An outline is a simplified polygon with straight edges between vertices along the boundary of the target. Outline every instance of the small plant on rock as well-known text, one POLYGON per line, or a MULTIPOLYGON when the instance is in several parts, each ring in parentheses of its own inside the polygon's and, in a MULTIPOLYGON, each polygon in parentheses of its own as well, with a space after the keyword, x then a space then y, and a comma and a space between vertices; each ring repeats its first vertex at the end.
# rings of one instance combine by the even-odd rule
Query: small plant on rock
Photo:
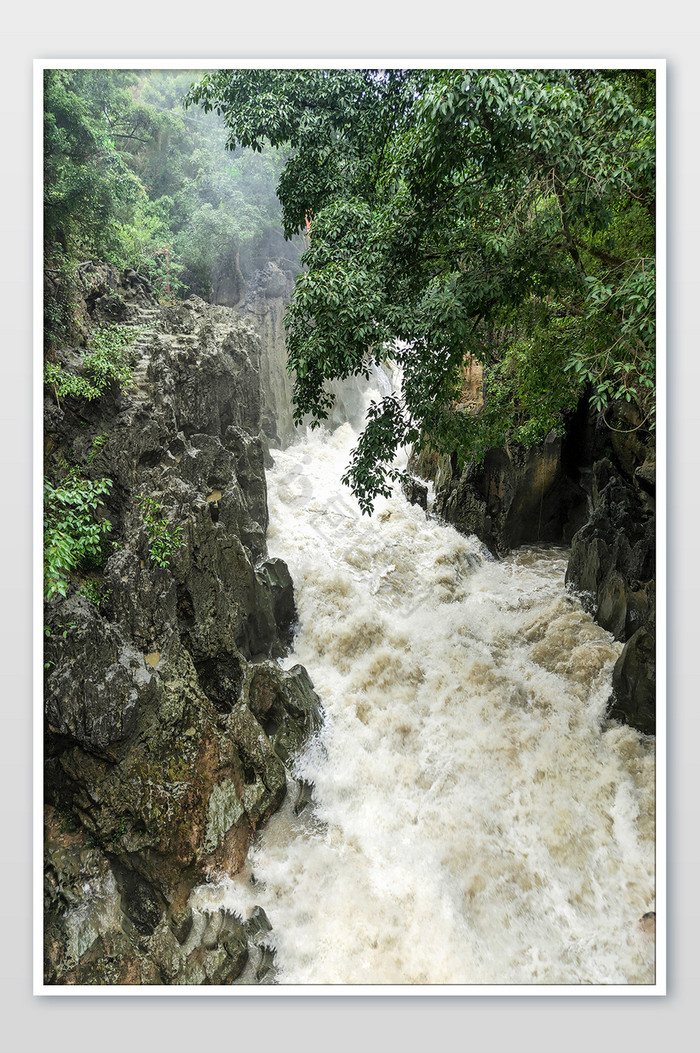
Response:
POLYGON ((43 381, 53 387, 57 402, 66 395, 80 396, 90 401, 99 397, 112 381, 117 381, 121 390, 125 389, 131 378, 132 370, 129 364, 130 349, 137 332, 134 327, 114 325, 95 328, 91 333, 89 345, 83 355, 84 376, 72 373, 56 362, 46 362, 43 381))
POLYGON ((101 558, 101 537, 112 528, 109 520, 97 518, 96 513, 102 502, 101 498, 111 490, 112 482, 109 478, 92 481, 84 479, 77 469, 72 469, 64 479, 55 484, 46 478, 44 485, 44 564, 45 598, 50 599, 56 594, 67 596, 70 571, 78 567, 100 564, 101 558))
POLYGON ((87 457, 87 464, 92 464, 99 453, 108 440, 108 435, 103 433, 96 436, 92 443, 90 451, 87 457))
POLYGON ((85 598, 96 607, 99 607, 101 595, 99 586, 91 578, 87 578, 82 581, 77 590, 79 594, 85 598))
POLYGON ((159 567, 165 567, 169 566, 171 558, 183 543, 182 530, 181 526, 173 527, 165 519, 162 506, 153 499, 147 496, 141 495, 139 501, 149 542, 149 555, 154 564, 159 567))

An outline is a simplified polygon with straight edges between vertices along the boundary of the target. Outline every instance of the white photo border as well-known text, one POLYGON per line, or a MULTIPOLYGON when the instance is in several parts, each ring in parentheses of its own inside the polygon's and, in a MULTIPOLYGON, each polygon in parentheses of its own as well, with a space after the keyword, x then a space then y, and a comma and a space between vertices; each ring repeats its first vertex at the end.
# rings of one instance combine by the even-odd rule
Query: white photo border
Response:
POLYGON ((33 994, 39 996, 213 996, 242 997, 331 996, 595 996, 664 996, 667 992, 667 771, 666 622, 667 600, 667 334, 666 127, 666 59, 501 58, 455 59, 387 59, 251 58, 247 59, 175 58, 92 58, 34 59, 33 134, 33 478, 32 482, 33 532, 33 841, 33 994), (656 209, 657 295, 657 411, 656 440, 658 516, 656 530, 657 587, 656 806, 656 955, 654 983, 635 985, 562 984, 414 985, 329 985, 135 986, 46 985, 43 974, 43 721, 43 527, 42 523, 43 433, 43 194, 43 74, 46 69, 180 69, 184 70, 277 68, 397 68, 526 69, 653 69, 656 73, 656 119, 657 203, 656 209))

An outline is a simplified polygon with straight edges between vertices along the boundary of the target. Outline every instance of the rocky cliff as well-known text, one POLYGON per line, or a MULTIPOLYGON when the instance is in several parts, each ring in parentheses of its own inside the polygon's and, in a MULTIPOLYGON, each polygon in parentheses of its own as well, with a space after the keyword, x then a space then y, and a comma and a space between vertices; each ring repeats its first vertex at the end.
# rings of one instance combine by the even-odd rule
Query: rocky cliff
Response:
MULTIPOLYGON (((284 672, 277 660, 289 643, 295 615, 292 584, 285 564, 266 556, 267 501, 261 433, 260 337, 235 311, 196 300, 160 308, 137 276, 94 264, 85 268, 85 311, 93 323, 107 320, 133 326, 132 379, 125 391, 115 385, 95 401, 66 396, 58 406, 49 393, 45 406, 46 472, 50 476, 70 466, 84 478, 113 480, 102 514, 109 519, 100 565, 72 573, 68 595, 47 602, 45 635, 46 706, 45 976, 53 984, 220 984, 269 981, 273 958, 265 943, 266 921, 260 911, 245 923, 234 915, 205 914, 192 906, 191 893, 198 884, 241 868, 255 831, 278 808, 288 789, 287 761, 321 722, 320 702, 303 667, 284 672), (165 560, 153 555, 153 514, 162 537, 179 540, 165 560)), ((64 349, 58 356, 66 369, 81 373, 80 350, 64 349)))
POLYGON ((270 446, 285 447, 294 439, 295 429, 292 413, 292 381, 287 371, 286 332, 284 322, 285 312, 293 291, 296 273, 288 268, 283 268, 273 261, 269 261, 255 272, 248 284, 246 297, 242 309, 244 316, 251 322, 264 344, 266 352, 261 361, 261 424, 264 435, 270 446))
MULTIPOLYGON (((563 438, 552 433, 538 446, 528 449, 517 447, 499 447, 488 450, 481 465, 469 464, 460 472, 447 456, 440 459, 433 477, 437 483, 436 512, 462 532, 476 534, 495 556, 499 556, 522 544, 569 541, 586 519, 586 493, 575 477, 566 471, 563 438)), ((425 474, 425 461, 420 459, 415 463, 419 474, 425 474)))
POLYGON ((612 427, 605 432, 604 455, 594 463, 591 475, 591 514, 586 524, 573 537, 566 582, 589 596, 595 619, 625 645, 614 669, 610 714, 652 735, 655 731, 656 699, 656 670, 655 651, 656 629, 656 529, 655 450, 653 435, 643 428, 638 416, 627 406, 617 407, 612 427))

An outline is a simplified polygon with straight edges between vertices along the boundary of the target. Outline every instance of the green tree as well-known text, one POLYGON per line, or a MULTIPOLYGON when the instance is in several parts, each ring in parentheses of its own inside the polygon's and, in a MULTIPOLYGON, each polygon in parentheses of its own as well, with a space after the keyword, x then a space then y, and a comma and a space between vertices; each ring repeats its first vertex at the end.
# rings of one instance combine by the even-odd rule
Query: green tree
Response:
POLYGON ((289 367, 295 374, 295 414, 298 422, 310 413, 313 425, 325 419, 332 404, 330 380, 369 373, 372 364, 391 356, 401 369, 401 390, 373 405, 346 476, 364 510, 371 511, 375 495, 389 492, 394 454, 403 443, 427 443, 467 459, 479 456, 489 444, 514 438, 532 443, 561 421, 585 389, 601 413, 619 398, 634 404, 642 421, 652 424, 654 361, 654 71, 538 70, 223 70, 204 75, 187 99, 223 116, 229 130, 228 145, 261 149, 265 141, 291 150, 278 187, 288 237, 311 221, 311 242, 288 315, 289 367), (480 417, 459 410, 465 364, 474 358, 483 364, 491 395, 480 417))
POLYGON ((117 89, 108 71, 50 69, 45 71, 44 114, 44 234, 48 255, 59 252, 76 257, 92 253, 108 258, 120 247, 120 224, 131 215, 136 204, 145 198, 145 190, 114 145, 120 128, 125 126, 126 93, 117 89))

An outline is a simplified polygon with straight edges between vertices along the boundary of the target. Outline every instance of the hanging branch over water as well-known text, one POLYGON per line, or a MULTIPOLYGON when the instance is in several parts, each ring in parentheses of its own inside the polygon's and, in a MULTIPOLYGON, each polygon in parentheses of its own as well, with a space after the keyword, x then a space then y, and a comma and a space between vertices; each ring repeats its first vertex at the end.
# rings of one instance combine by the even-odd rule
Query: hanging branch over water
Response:
POLYGON ((224 115, 231 145, 288 144, 292 151, 278 186, 287 234, 303 229, 307 215, 313 217, 308 250, 287 319, 290 370, 294 370, 296 419, 325 420, 332 405, 329 381, 363 373, 391 349, 403 369, 405 413, 385 401, 371 417, 346 478, 368 512, 391 478, 391 451, 417 439, 464 460, 481 456, 488 445, 514 439, 529 445, 560 425, 588 384, 594 407, 602 411, 617 399, 635 402, 641 415, 651 422, 654 396, 654 72, 646 70, 234 70, 209 73, 190 91, 189 100, 224 115), (458 410, 462 367, 469 357, 481 361, 489 372, 489 400, 478 421, 458 410), (636 275, 638 258, 646 259, 644 282, 636 275), (494 342, 495 331, 506 332, 506 339, 494 342))

